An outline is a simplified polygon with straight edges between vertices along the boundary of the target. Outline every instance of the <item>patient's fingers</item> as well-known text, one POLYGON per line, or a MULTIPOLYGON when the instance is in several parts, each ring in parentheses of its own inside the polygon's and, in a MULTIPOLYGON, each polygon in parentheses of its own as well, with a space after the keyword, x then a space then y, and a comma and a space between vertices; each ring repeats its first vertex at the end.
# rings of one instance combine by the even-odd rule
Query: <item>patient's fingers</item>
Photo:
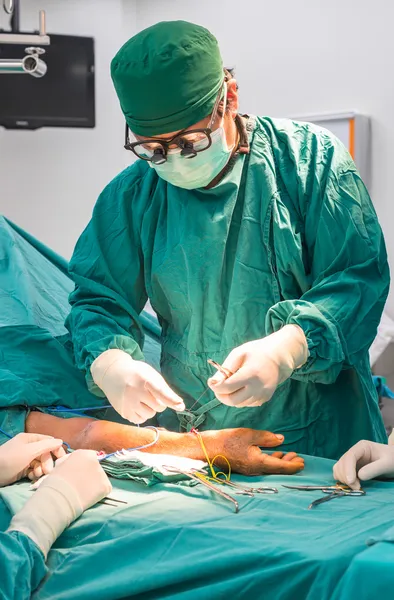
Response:
POLYGON ((53 451, 52 450, 52 454, 57 458, 55 459, 60 459, 66 455, 66 453, 63 447, 64 446, 62 446, 57 449, 53 451))
POLYGON ((41 462, 37 462, 39 463, 34 467, 33 471, 34 477, 35 479, 39 479, 43 474, 43 470, 42 467, 41 462))
POLYGON ((49 452, 42 455, 41 455, 40 459, 41 465, 41 469, 43 474, 48 474, 53 470, 54 466, 54 460, 52 454, 49 452))

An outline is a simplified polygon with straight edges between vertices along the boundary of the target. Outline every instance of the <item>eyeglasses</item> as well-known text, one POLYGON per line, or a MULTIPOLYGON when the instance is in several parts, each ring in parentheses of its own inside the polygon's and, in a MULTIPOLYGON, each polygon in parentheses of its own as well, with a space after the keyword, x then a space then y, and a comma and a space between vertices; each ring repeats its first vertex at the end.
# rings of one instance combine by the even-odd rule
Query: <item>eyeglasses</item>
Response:
POLYGON ((226 102, 226 88, 224 80, 217 96, 209 124, 207 128, 197 129, 186 129, 178 133, 170 139, 153 138, 131 142, 130 137, 130 131, 126 122, 124 149, 131 151, 139 158, 146 161, 150 161, 156 165, 164 164, 167 160, 168 152, 179 152, 182 157, 190 159, 195 157, 199 153, 209 148, 212 143, 211 135, 213 125, 216 119, 220 102, 224 91, 224 102, 226 102))

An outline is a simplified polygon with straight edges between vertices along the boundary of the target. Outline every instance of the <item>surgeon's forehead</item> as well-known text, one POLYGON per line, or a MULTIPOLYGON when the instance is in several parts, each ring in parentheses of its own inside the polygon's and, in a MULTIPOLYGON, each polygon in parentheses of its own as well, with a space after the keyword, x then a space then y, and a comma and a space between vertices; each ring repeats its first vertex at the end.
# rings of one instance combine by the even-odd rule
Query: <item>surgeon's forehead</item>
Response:
POLYGON ((149 137, 133 134, 136 139, 141 140, 158 138, 165 139, 171 139, 179 133, 183 131, 191 131, 195 129, 202 129, 207 127, 210 121, 211 115, 208 115, 207 117, 197 123, 193 124, 186 128, 176 131, 168 133, 162 134, 159 133, 153 136, 149 136, 149 137))

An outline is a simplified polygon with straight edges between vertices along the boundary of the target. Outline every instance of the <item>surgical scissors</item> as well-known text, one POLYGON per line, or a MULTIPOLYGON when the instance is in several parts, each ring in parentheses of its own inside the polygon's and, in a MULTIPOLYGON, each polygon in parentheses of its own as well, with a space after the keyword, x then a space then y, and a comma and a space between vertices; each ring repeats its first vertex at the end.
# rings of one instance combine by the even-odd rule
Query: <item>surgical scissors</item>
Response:
POLYGON ((319 490, 327 495, 312 502, 308 507, 308 509, 312 509, 320 504, 339 497, 350 496, 363 496, 366 494, 364 490, 354 490, 344 484, 338 482, 333 485, 283 485, 281 486, 285 488, 306 491, 315 491, 319 490))

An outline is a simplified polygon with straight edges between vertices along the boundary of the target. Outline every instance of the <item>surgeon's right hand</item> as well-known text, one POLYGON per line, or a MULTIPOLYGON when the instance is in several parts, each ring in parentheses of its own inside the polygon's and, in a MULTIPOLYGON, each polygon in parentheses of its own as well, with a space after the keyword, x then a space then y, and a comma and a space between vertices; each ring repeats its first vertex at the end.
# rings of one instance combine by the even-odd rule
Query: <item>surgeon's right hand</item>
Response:
POLYGON ((186 410, 182 400, 167 384, 162 376, 154 369, 145 362, 136 360, 124 351, 116 349, 110 349, 100 355, 91 365, 91 374, 95 383, 104 393, 117 412, 124 418, 135 424, 140 424, 153 417, 158 412, 162 412, 168 407, 178 411, 186 410))
POLYGON ((382 444, 364 440, 359 442, 343 455, 339 461, 333 466, 333 474, 335 479, 343 483, 356 490, 360 489, 360 480, 364 481, 383 476, 387 478, 394 478, 394 446, 389 446, 382 444))

